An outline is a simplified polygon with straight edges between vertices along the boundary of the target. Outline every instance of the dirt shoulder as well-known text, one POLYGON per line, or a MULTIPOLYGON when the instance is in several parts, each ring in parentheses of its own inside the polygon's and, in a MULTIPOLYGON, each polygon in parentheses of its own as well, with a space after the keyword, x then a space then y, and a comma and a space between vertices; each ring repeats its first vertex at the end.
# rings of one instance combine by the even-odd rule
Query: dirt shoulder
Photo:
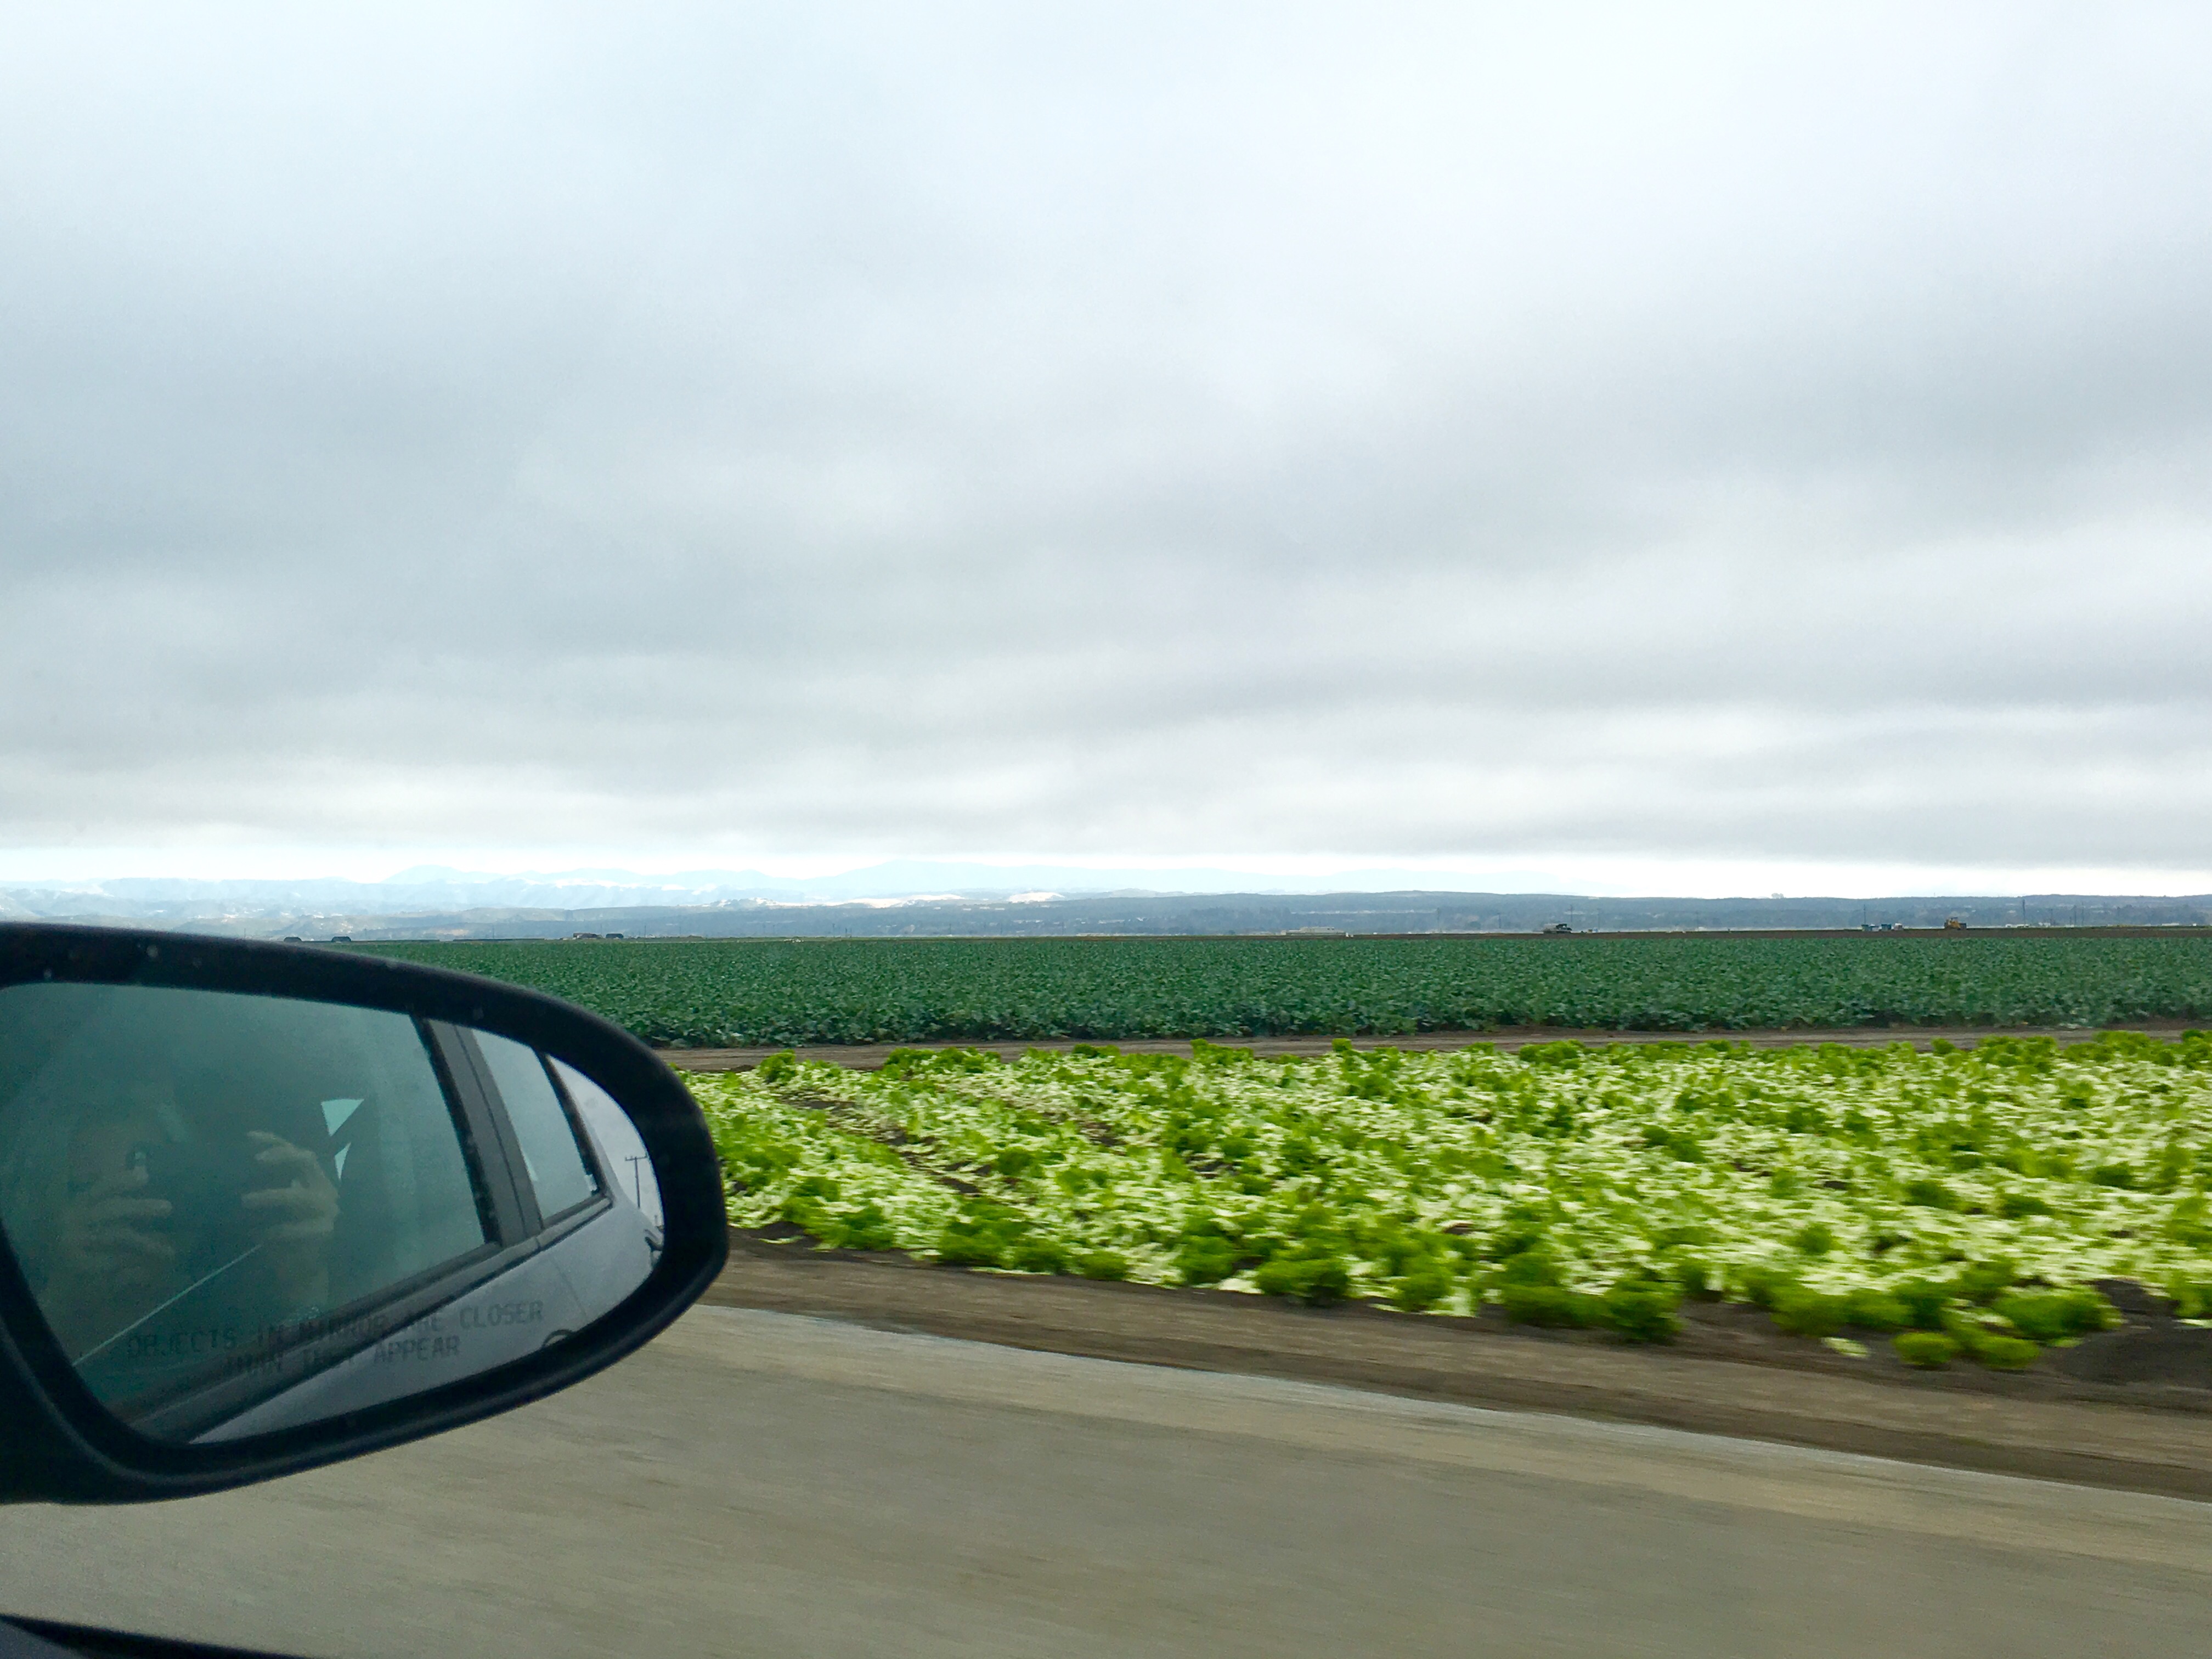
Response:
MULTIPOLYGON (((2031 1372, 2005 1376, 1968 1367, 1914 1372, 1880 1347, 1862 1359, 1778 1334, 1758 1310, 1731 1304, 1689 1305, 1680 1340, 1667 1348, 1632 1348, 1592 1333, 1534 1332, 1493 1319, 1400 1315, 1364 1303, 1315 1310, 1249 1295, 979 1272, 844 1251, 732 1229, 729 1266, 703 1298, 712 1304, 821 1316, 873 1327, 1123 1361, 1318 1382, 1480 1406, 1580 1415, 2047 1479, 2212 1500, 2212 1388, 2172 1382, 2100 1382, 2058 1372, 2047 1359, 2031 1372)), ((2082 1345, 2088 1375, 2178 1374, 2172 1361, 2131 1368, 2129 1357, 2170 1340, 2161 1322, 2142 1320, 2082 1345)), ((2212 1382, 2212 1333, 2162 1323, 2206 1342, 2186 1344, 2184 1370, 2203 1364, 2212 1382)))
MULTIPOLYGON (((1873 1048, 1903 1042, 1924 1051, 1939 1038, 1967 1048, 1992 1036, 2022 1037, 2047 1036, 2064 1044, 2093 1040, 2098 1030, 2083 1028, 1977 1028, 1874 1027, 1688 1032, 1646 1032, 1536 1027, 1352 1037, 1354 1048, 1443 1051, 1486 1042, 1508 1052, 1531 1044, 1571 1040, 1589 1043, 1674 1043, 1722 1040, 1767 1048, 1824 1043, 1873 1048)), ((896 1048, 985 1049, 1012 1060, 1033 1048, 1062 1053, 1079 1046, 1077 1039, 1009 1042, 984 1041, 799 1046, 794 1051, 800 1059, 824 1061, 853 1069, 876 1070, 896 1048)), ((672 1048, 657 1051, 675 1069, 703 1072, 741 1070, 781 1049, 769 1046, 723 1048, 672 1048)), ((1326 1054, 1338 1038, 1325 1036, 1206 1039, 1267 1056, 1326 1054)), ((1192 1054, 1191 1038, 1131 1039, 1105 1044, 1125 1053, 1192 1054)), ((2189 1021, 2140 1022, 2126 1028, 2170 1037, 2191 1026, 2189 1021)))

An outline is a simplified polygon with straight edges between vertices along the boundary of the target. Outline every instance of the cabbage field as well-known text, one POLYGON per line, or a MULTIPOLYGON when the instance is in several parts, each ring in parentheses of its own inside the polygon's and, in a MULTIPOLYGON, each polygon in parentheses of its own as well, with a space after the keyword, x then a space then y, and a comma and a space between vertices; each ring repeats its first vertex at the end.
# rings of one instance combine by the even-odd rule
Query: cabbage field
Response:
POLYGON ((1763 1050, 1723 1042, 1362 1052, 1270 1060, 1201 1043, 1194 1060, 1086 1047, 1006 1062, 975 1050, 902 1051, 875 1073, 777 1056, 751 1072, 693 1076, 689 1083, 715 1126, 735 1224, 793 1226, 823 1243, 1000 1269, 1257 1291, 1317 1302, 1347 1297, 1462 1315, 1494 1304, 1512 1318, 1664 1339, 1683 1297, 1746 1297, 1768 1306, 1784 1329, 1850 1344, 1842 1332, 1895 1335, 1899 1353, 1933 1364, 1961 1350, 1991 1364, 2016 1365, 2111 1317, 2089 1281, 2125 1276, 2172 1289, 2188 1314, 2211 1310, 2212 1034, 2167 1041, 2120 1032, 2063 1048, 2047 1039, 1995 1039, 1972 1049, 1810 1046, 1763 1050))
POLYGON ((1531 1025, 1653 1032, 1959 1024, 2100 1027, 2155 1018, 2212 1018, 2212 937, 2109 938, 2027 933, 2016 937, 1789 939, 1702 936, 1347 939, 1262 939, 542 942, 371 945, 360 947, 541 988, 594 1009, 655 1044, 704 1047, 1000 1040, 1389 1034, 1531 1025))

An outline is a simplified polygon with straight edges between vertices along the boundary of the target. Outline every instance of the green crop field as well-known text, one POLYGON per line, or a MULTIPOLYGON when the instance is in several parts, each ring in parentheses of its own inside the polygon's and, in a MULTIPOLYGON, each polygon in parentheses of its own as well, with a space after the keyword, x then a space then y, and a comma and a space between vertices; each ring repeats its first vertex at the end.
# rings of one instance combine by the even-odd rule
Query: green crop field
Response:
POLYGON ((1562 939, 906 940, 393 944, 358 947, 539 988, 597 1010, 652 1042, 697 1047, 969 1040, 1385 1034, 1523 1025, 1666 1031, 1936 1024, 2106 1026, 2145 1019, 2212 1018, 2212 939, 2052 937, 1784 939, 1717 936, 1562 939))
POLYGON ((1765 1304, 1784 1330, 1844 1341, 1900 1334, 1899 1353, 1934 1364, 1960 1350, 1994 1365, 2017 1365, 2111 1317, 2088 1281, 2124 1276, 2172 1288, 2189 1316, 2212 1311, 2212 1036, 2191 1032, 2178 1042, 2118 1032, 2063 1050, 2048 1038, 1998 1038, 1973 1049, 1811 1046, 1763 1050, 1723 1042, 1361 1053, 1343 1043, 1320 1059, 1254 1060, 1248 1051, 1200 1045, 1194 1060, 1085 1048, 1005 1063, 979 1050, 904 1050, 876 1073, 776 1057, 752 1072, 693 1077, 723 1155, 732 1219, 744 1225, 793 1224, 830 1245, 902 1251, 974 1267, 1254 1290, 1316 1301, 1364 1297, 1412 1311, 1470 1312, 1492 1303, 1532 1323, 1607 1325, 1632 1338, 1665 1339, 1682 1297, 1728 1295, 1765 1304))

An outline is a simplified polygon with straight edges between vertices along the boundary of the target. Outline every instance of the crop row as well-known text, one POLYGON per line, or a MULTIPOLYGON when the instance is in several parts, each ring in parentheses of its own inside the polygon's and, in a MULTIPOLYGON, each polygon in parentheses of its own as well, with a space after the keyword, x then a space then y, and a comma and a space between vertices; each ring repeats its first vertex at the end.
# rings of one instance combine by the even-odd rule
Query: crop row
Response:
POLYGON ((2037 1342, 2069 1340, 2108 1317, 2090 1282, 2128 1277, 2168 1288, 2190 1312, 2211 1310, 2212 1036, 2169 1042, 2114 1032, 2064 1050, 2045 1039, 1998 1039, 1971 1050, 1691 1043, 1362 1053, 1343 1044, 1320 1059, 1264 1060, 1201 1043, 1194 1060, 1085 1048, 1004 1062, 974 1050, 905 1051, 873 1074, 778 1056, 750 1073, 696 1076, 691 1085, 716 1128, 735 1223, 794 1225, 821 1242, 997 1268, 1254 1290, 1320 1302, 1346 1296, 1462 1315, 1492 1304, 1534 1323, 1608 1323, 1631 1335, 1665 1337, 1681 1297, 1747 1297, 1805 1335, 1905 1332, 1899 1351, 1933 1360, 1960 1345, 1994 1364, 2025 1363, 2037 1342))
POLYGON ((868 940, 378 945, 367 948, 538 988, 592 1008, 654 1043, 699 1047, 892 1042, 1386 1034, 1524 1025, 1664 1031, 1948 1024, 2106 1026, 2147 1019, 2212 1018, 2212 939, 2199 938, 1750 939, 1657 936, 1626 939, 868 940))

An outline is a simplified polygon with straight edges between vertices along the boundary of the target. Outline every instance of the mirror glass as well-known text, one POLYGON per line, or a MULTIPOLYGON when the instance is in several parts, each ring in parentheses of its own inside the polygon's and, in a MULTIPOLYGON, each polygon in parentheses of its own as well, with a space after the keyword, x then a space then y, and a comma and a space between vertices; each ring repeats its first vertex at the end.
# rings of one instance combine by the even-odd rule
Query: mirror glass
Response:
POLYGON ((661 1246, 659 1193, 642 1142, 618 1103, 578 1072, 508 1039, 394 1013, 331 1004, 196 990, 39 982, 0 989, 0 1226, 55 1341, 99 1402, 143 1434, 169 1441, 218 1440, 295 1427, 475 1376, 568 1336, 616 1307, 644 1281, 661 1246))

